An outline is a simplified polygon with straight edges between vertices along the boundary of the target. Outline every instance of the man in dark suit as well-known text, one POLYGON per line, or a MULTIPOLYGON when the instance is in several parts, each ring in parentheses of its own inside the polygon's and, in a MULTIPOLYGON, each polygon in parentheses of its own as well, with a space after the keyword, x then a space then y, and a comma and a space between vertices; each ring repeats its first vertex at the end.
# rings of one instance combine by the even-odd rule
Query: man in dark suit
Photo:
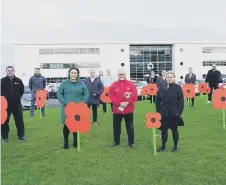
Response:
POLYGON ((95 69, 90 69, 90 77, 88 77, 85 81, 85 83, 89 91, 89 99, 87 103, 89 108, 92 106, 93 116, 93 122, 96 126, 97 124, 97 110, 98 106, 100 103, 100 96, 104 89, 103 83, 102 83, 100 78, 96 76, 96 74, 95 69))
MULTIPOLYGON (((196 76, 193 72, 193 69, 191 68, 189 68, 189 72, 190 73, 186 74, 185 79, 185 84, 191 84, 195 85, 196 83, 196 76)), ((194 98, 190 99, 192 100, 192 102, 191 106, 194 106, 194 98)))
POLYGON ((208 71, 205 82, 207 82, 209 86, 209 87, 211 90, 209 94, 208 95, 208 103, 211 103, 213 90, 215 90, 219 88, 219 83, 222 83, 221 72, 216 69, 216 64, 213 64, 212 67, 212 69, 208 71))

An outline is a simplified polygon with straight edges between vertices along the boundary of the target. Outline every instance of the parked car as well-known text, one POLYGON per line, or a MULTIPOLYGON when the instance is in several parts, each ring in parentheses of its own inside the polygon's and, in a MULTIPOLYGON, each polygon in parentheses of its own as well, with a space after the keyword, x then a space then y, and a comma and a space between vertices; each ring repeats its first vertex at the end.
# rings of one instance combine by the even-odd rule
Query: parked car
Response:
MULTIPOLYGON (((28 86, 25 86, 24 90, 24 94, 21 99, 21 102, 23 110, 29 110, 31 105, 31 101, 32 93, 28 86)), ((37 109, 37 107, 35 104, 35 109, 37 109)))
POLYGON ((142 88, 143 87, 147 85, 147 82, 145 81, 140 81, 140 82, 133 80, 131 80, 135 85, 137 89, 138 99, 138 100, 142 100, 141 90, 142 88))

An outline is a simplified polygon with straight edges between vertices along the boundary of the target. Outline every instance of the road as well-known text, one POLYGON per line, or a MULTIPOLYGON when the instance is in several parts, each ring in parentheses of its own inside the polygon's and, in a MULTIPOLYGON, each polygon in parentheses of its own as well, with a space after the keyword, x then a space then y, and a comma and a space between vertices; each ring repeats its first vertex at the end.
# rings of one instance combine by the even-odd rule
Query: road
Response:
POLYGON ((60 103, 59 100, 55 99, 51 99, 47 100, 47 101, 46 105, 47 103, 47 107, 53 108, 54 107, 60 107, 60 103))

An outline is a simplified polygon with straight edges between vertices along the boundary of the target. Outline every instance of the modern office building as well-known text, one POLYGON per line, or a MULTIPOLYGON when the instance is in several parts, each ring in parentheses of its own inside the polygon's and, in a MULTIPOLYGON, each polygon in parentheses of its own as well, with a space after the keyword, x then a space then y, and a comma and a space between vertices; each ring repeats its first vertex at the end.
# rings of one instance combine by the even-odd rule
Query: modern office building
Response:
POLYGON ((144 80, 151 70, 156 71, 154 72, 160 74, 163 69, 172 70, 175 72, 178 81, 183 81, 189 67, 192 67, 198 79, 203 79, 213 63, 215 63, 222 74, 223 79, 226 77, 226 43, 179 43, 170 42, 166 43, 96 43, 70 44, 26 45, 18 44, 14 45, 14 65, 16 69, 16 74, 25 81, 32 75, 36 67, 40 68, 43 75, 47 78, 48 82, 56 82, 66 78, 69 67, 78 67, 81 72, 81 77, 85 77, 89 75, 89 69, 93 68, 97 69, 97 73, 100 70, 106 71, 106 69, 110 69, 115 76, 117 71, 121 67, 125 67, 128 73, 127 78, 133 80, 144 80))

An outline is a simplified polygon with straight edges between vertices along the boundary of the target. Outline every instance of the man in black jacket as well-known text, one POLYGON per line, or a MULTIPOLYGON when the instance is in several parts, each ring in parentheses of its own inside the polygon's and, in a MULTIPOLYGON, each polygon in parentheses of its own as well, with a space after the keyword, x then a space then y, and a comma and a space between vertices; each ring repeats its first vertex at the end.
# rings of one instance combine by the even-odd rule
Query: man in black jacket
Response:
POLYGON ((21 97, 23 96, 24 92, 24 85, 21 79, 16 77, 14 74, 15 74, 15 72, 14 67, 10 66, 9 65, 6 69, 7 76, 1 79, 1 96, 4 96, 8 102, 8 106, 7 111, 8 115, 7 119, 5 123, 1 125, 1 129, 2 143, 7 143, 8 139, 9 131, 9 120, 12 112, 12 114, 13 114, 17 130, 17 134, 19 138, 21 141, 25 141, 24 134, 24 125, 22 108, 21 101, 21 97))
POLYGON ((211 88, 210 94, 208 94, 208 103, 211 103, 213 90, 215 90, 219 88, 219 83, 222 83, 221 74, 221 72, 216 69, 216 64, 213 64, 212 67, 212 69, 208 71, 205 82, 207 82, 209 86, 210 90, 211 88))

